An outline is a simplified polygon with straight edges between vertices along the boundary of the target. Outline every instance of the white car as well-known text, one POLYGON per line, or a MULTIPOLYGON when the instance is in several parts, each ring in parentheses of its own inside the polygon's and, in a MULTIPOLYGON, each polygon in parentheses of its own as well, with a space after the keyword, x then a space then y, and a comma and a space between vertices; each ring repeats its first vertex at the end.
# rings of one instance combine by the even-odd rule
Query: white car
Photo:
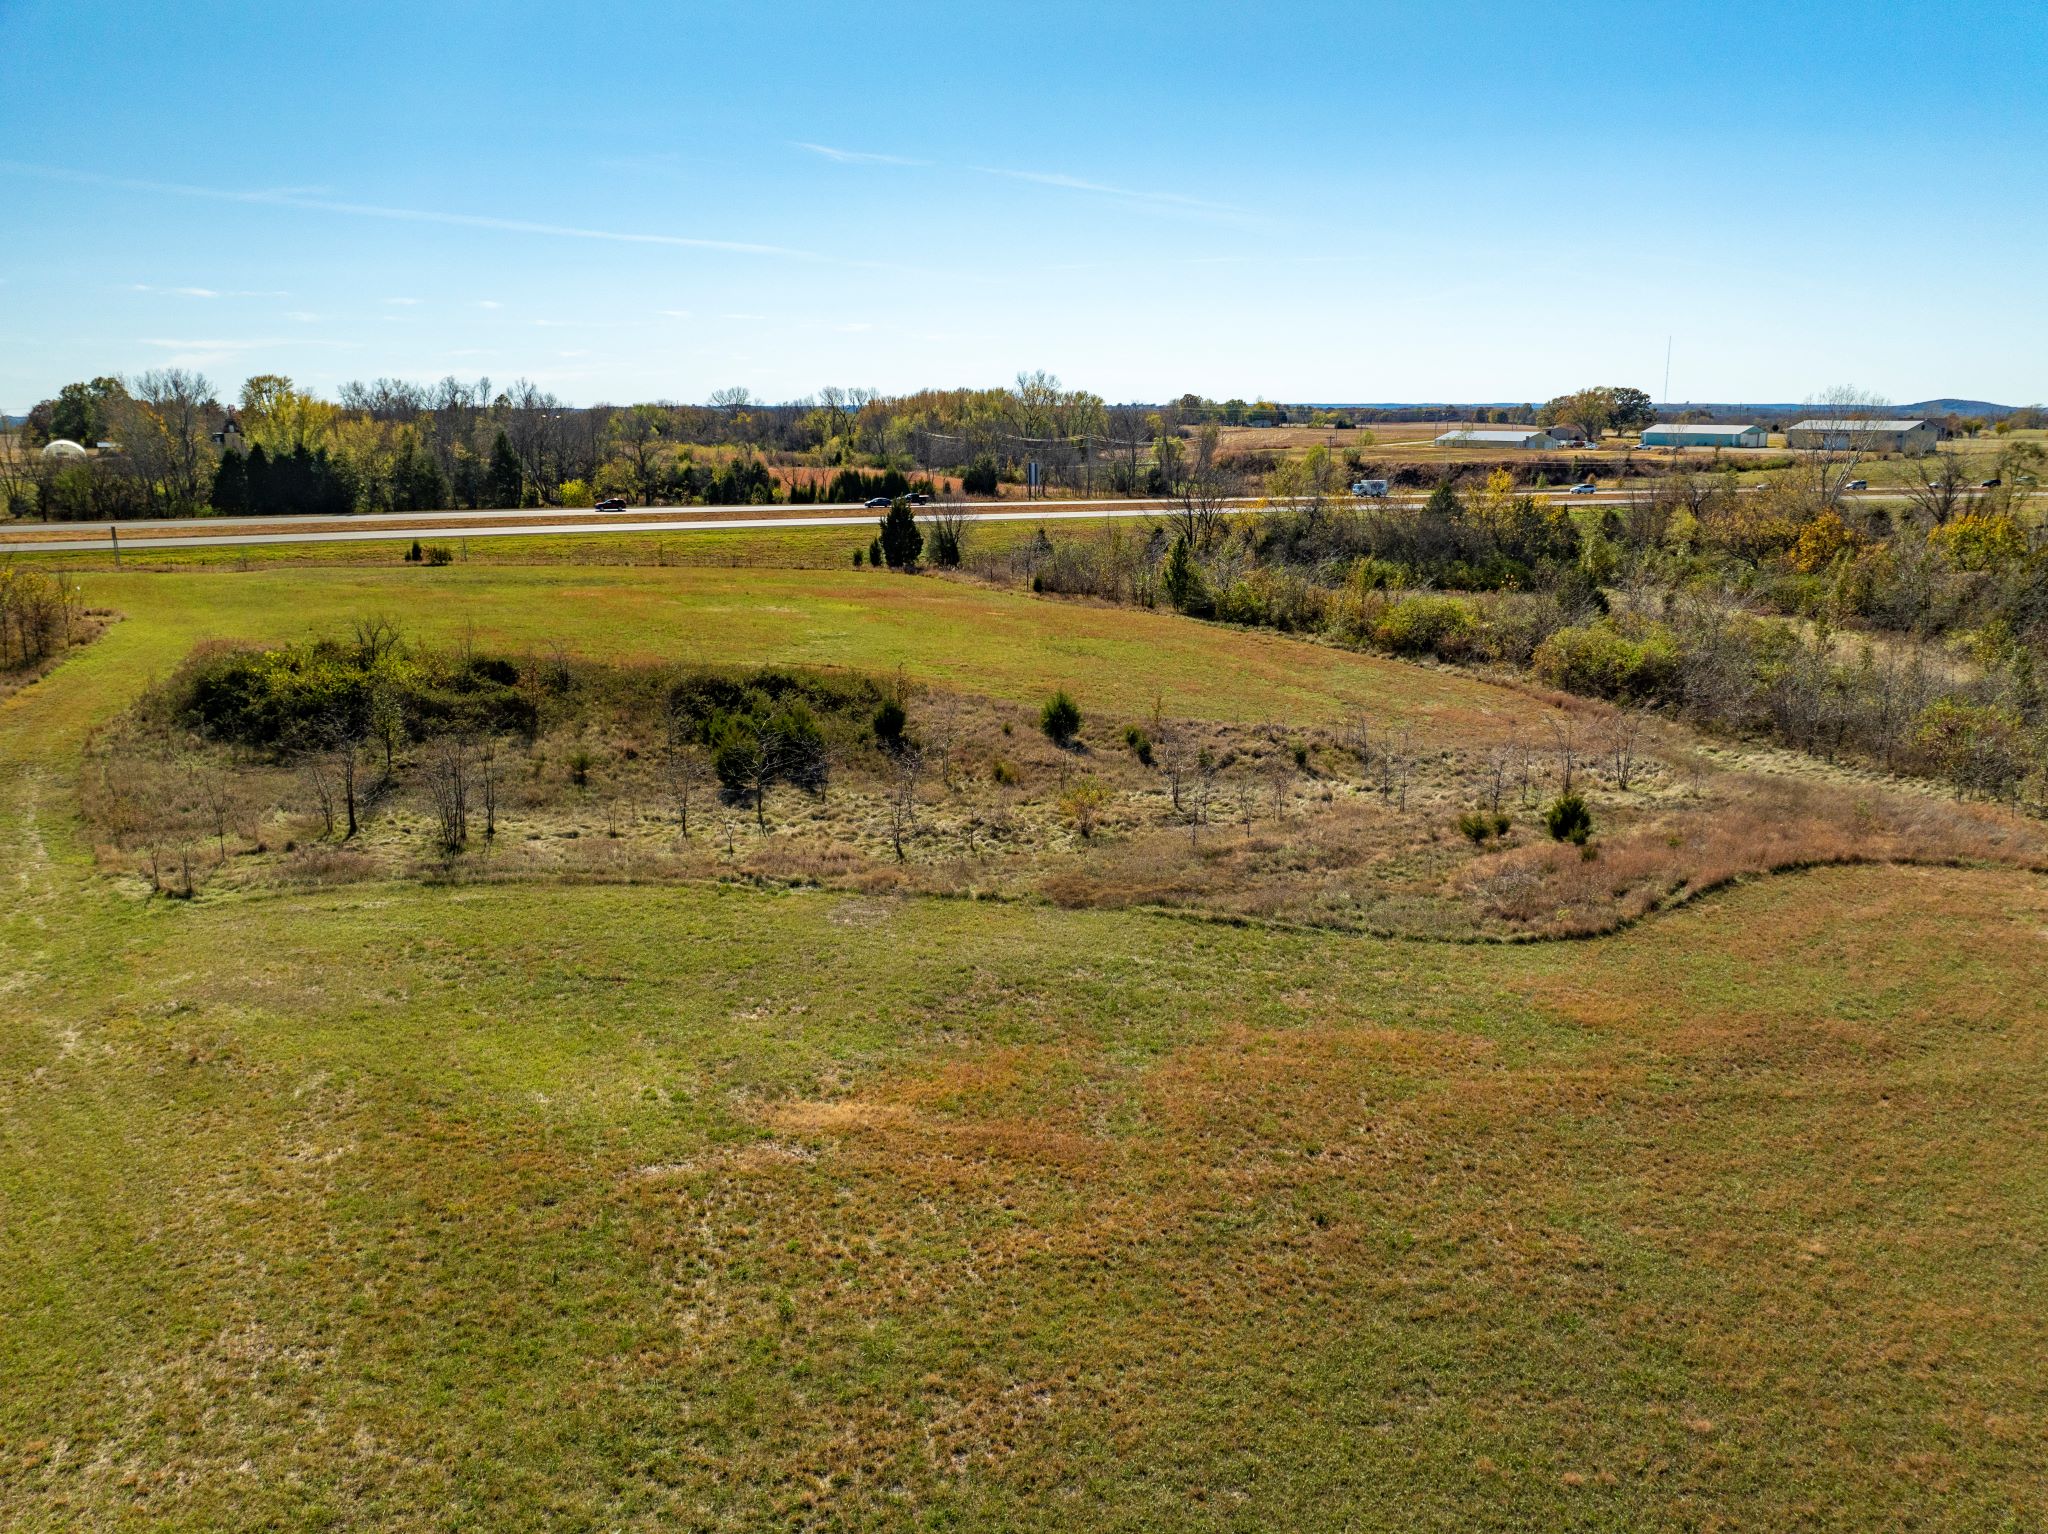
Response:
POLYGON ((1592 482, 1582 482, 1569 487, 1569 494, 1592 494, 1597 493, 1598 486, 1592 482))
POLYGON ((1363 479, 1351 485, 1351 493, 1355 496, 1377 498, 1385 498, 1389 493, 1389 481, 1385 479, 1363 479))
POLYGON ((1867 479, 1857 478, 1848 480, 1844 484, 1843 489, 1849 491, 1862 491, 1868 488, 1867 479))

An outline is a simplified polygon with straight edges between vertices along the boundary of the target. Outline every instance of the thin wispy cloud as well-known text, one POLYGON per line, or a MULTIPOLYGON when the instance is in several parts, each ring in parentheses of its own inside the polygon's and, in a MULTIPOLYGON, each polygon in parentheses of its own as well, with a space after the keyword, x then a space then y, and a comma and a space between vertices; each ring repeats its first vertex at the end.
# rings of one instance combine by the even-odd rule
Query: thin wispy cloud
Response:
POLYGON ((498 310, 503 308, 502 303, 492 300, 475 300, 475 307, 486 310, 498 310))
POLYGON ((1132 204, 1224 215, 1241 216, 1247 211, 1235 205, 1192 197, 1177 193, 1128 188, 1060 173, 974 165, 976 173, 1118 200, 1132 204))
POLYGON ((387 306, 402 307, 413 307, 420 306, 424 301, 416 297, 387 297, 383 301, 387 306))
MULTIPOLYGON (((975 165, 964 168, 977 174, 1025 182, 1123 202, 1130 205, 1232 218, 1247 217, 1246 210, 1235 205, 1173 192, 1124 187, 1057 172, 975 165)), ((808 141, 791 141, 791 147, 840 163, 925 167, 935 165, 933 161, 883 153, 854 150, 808 141)))
POLYGON ((690 317, 691 311, 684 309, 663 309, 655 311, 658 316, 682 319, 690 317))
POLYGON ((600 229, 441 210, 393 207, 311 196, 292 190, 259 190, 249 191, 127 178, 0 160, 0 173, 116 189, 231 203, 289 208, 359 218, 471 228, 569 239, 704 250, 808 260, 823 260, 818 253, 777 245, 694 236, 600 229))
POLYGON ((222 352, 260 349, 264 347, 283 344, 276 338, 238 339, 141 338, 141 345, 174 350, 199 350, 222 352))
POLYGON ((931 165, 932 161, 889 154, 854 150, 805 141, 792 141, 793 147, 838 163, 859 164, 874 164, 916 167, 931 165))
POLYGON ((128 291, 169 295, 202 299, 235 298, 283 298, 289 294, 274 290, 218 290, 197 286, 164 286, 138 282, 129 284, 128 291))
POLYGON ((163 360, 166 366, 200 368, 227 363, 248 353, 289 345, 298 347, 315 346, 348 349, 356 346, 356 342, 329 340, 313 340, 302 336, 289 340, 273 337, 238 338, 193 338, 153 337, 141 338, 137 344, 162 350, 168 354, 163 360))

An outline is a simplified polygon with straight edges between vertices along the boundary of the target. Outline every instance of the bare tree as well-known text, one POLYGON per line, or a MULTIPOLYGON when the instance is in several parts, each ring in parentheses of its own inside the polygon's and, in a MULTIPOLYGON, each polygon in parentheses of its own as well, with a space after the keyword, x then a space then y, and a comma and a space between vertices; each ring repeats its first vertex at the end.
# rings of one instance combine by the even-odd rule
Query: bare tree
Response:
POLYGON ((1643 717, 1635 710, 1623 708, 1616 710, 1606 724, 1603 742, 1616 787, 1624 792, 1630 787, 1636 770, 1643 727, 1643 717))
POLYGON ((940 692, 933 697, 929 708, 921 710, 921 727, 930 754, 938 761, 941 782, 949 789, 952 785, 953 758, 960 730, 958 700, 952 693, 940 692))
POLYGON ((1362 774, 1369 777, 1373 763, 1372 732, 1368 714, 1360 713, 1351 719, 1344 730, 1344 745, 1359 763, 1362 774))
POLYGON ((443 736, 428 754, 425 773, 429 794, 435 811, 442 852, 452 855, 461 851, 467 842, 471 777, 471 764, 467 744, 458 736, 443 736))
POLYGON ((312 795, 323 822, 324 835, 331 840, 335 833, 337 804, 339 796, 338 776, 333 759, 325 752, 316 750, 305 753, 300 760, 301 775, 312 795))
POLYGON ((1234 471, 1219 458, 1220 428, 1214 421, 1206 423, 1196 432, 1193 448, 1183 453, 1177 438, 1163 438, 1158 448, 1163 477, 1168 477, 1168 491, 1179 503, 1166 519, 1170 537, 1185 537, 1191 549, 1202 551, 1210 548, 1219 533, 1228 501, 1238 488, 1234 471), (1171 442, 1175 452, 1165 451, 1171 442))
POLYGON ((166 491, 166 499, 177 509, 196 509, 204 500, 200 482, 211 461, 210 423, 218 413, 212 382, 200 374, 177 368, 147 371, 136 379, 130 393, 139 416, 131 425, 139 428, 145 440, 127 444, 139 462, 146 462, 166 491))
POLYGON ((1172 806, 1177 814, 1184 810, 1184 792, 1190 776, 1197 768, 1197 754, 1187 731, 1162 719, 1155 703, 1154 720, 1151 729, 1154 761, 1167 782, 1172 806))
POLYGON ((1570 714, 1560 713, 1546 717, 1546 725, 1550 733, 1559 768, 1560 794, 1570 794, 1573 790, 1574 777, 1579 761, 1580 748, 1576 722, 1570 714))
POLYGON ((905 838, 915 829, 917 809, 917 787, 923 768, 922 754, 914 747, 906 745, 893 752, 892 774, 887 807, 892 847, 899 862, 906 861, 905 838))
POLYGON ((1519 741, 1511 734, 1509 740, 1493 747, 1488 753, 1486 769, 1490 812, 1499 815, 1506 786, 1512 774, 1519 741))
POLYGON ((1907 498, 1914 511, 1930 526, 1944 526, 1966 506, 1970 489, 1967 472, 1961 460, 1953 453, 1940 453, 1929 459, 1922 459, 1914 465, 1914 481, 1906 489, 1907 498))
POLYGON ((693 805, 701 800, 710 780, 709 769, 693 740, 693 722, 684 711, 670 708, 665 733, 662 778, 676 817, 678 836, 686 838, 690 835, 690 817, 693 805))
POLYGON ((1888 402, 1880 395, 1867 393, 1848 385, 1839 385, 1810 398, 1805 405, 1818 425, 1808 431, 1798 448, 1805 460, 1808 482, 1820 504, 1831 507, 1837 503, 1858 464, 1876 453, 1882 441, 1874 426, 1888 402))
POLYGON ((375 668, 384 660, 398 651, 403 643, 401 630, 391 619, 380 614, 360 616, 353 621, 352 632, 359 659, 365 668, 375 668))
POLYGON ((499 785, 499 772, 496 741, 486 734, 482 740, 476 753, 477 783, 485 816, 485 837, 488 844, 495 839, 499 785))
POLYGON ((217 839, 218 861, 225 861, 225 837, 235 806, 233 782, 228 772, 214 763, 208 763, 195 771, 194 782, 201 801, 208 813, 217 839))
POLYGON ((1218 787, 1219 764, 1213 752, 1204 747, 1195 758, 1195 772, 1189 787, 1187 814, 1190 826, 1191 842, 1201 826, 1209 822, 1218 787))

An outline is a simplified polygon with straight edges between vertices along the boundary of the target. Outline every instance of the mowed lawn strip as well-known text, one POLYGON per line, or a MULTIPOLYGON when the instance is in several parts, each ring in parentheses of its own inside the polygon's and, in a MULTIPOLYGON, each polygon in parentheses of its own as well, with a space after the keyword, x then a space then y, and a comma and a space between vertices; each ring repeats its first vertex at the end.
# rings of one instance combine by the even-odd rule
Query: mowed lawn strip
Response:
POLYGON ((1484 736, 1533 725, 1543 710, 1530 697, 1476 678, 1268 633, 1190 622, 1169 613, 1045 598, 957 581, 833 570, 459 566, 436 569, 331 568, 166 574, 100 573, 79 578, 89 604, 117 608, 129 619, 68 665, 108 669, 107 687, 131 687, 176 665, 202 639, 280 641, 345 632, 354 618, 382 614, 420 637, 443 642, 469 633, 480 646, 538 652, 553 644, 596 657, 743 664, 775 662, 855 667, 884 675, 901 666, 916 679, 1033 703, 1065 685, 1099 727, 1144 718, 1157 698, 1169 715, 1280 723, 1329 723, 1362 711, 1379 727, 1413 726, 1422 745, 1431 733, 1484 736))

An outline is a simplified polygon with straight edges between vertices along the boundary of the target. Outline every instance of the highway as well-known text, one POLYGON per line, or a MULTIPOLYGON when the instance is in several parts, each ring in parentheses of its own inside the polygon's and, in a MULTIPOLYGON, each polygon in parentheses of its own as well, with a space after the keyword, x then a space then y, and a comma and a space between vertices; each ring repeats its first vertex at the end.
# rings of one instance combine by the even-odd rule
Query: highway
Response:
MULTIPOLYGON (((703 532, 874 526, 877 512, 851 503, 800 512, 767 508, 652 507, 614 514, 567 508, 271 516, 242 519, 223 518, 149 519, 107 523, 16 524, 0 530, 0 554, 102 552, 118 549, 139 552, 184 548, 605 534, 686 534, 703 532)), ((973 523, 1154 518, 1174 509, 1174 502, 1121 500, 948 502, 973 523)), ((1622 505, 1629 499, 1623 491, 1604 491, 1585 495, 1550 492, 1553 501, 1571 505, 1622 505)), ((1357 504, 1420 506, 1427 495, 1415 492, 1357 504)), ((1261 504, 1254 498, 1227 502, 1228 509, 1241 510, 1261 504)), ((1880 498, 1888 492, 1868 490, 1857 498, 1880 498)))

